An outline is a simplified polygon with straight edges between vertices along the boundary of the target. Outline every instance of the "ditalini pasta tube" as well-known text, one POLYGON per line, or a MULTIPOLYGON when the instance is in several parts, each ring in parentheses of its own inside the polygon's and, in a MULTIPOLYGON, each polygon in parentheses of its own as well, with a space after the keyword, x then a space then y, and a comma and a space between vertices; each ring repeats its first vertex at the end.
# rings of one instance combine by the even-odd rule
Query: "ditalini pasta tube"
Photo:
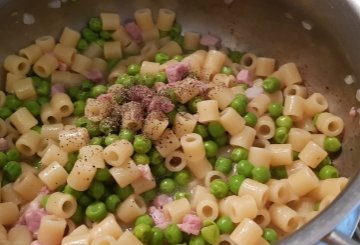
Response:
POLYGON ((301 152, 301 151, 311 139, 311 134, 307 131, 303 129, 295 128, 291 128, 288 134, 288 138, 287 142, 292 145, 292 148, 294 151, 301 152))
POLYGON ((254 165, 256 166, 260 166, 269 167, 272 157, 271 151, 267 149, 263 148, 255 147, 250 147, 249 152, 248 160, 254 165))
POLYGON ((243 147, 247 149, 249 149, 252 145, 255 139, 256 134, 256 130, 250 127, 246 126, 245 126, 243 130, 239 133, 235 135, 231 136, 230 141, 230 145, 243 147))
POLYGON ((77 208, 77 203, 75 199, 72 195, 64 193, 58 192, 53 192, 49 197, 46 203, 46 210, 49 214, 53 214, 57 216, 58 217, 66 219, 71 217, 75 212, 77 208))
POLYGON ((62 185, 66 184, 68 174, 66 171, 58 162, 55 161, 49 165, 44 169, 38 175, 41 180, 50 190, 54 190, 61 186, 62 185))
POLYGON ((83 147, 79 150, 78 159, 82 159, 86 161, 88 161, 94 166, 97 168, 104 168, 105 166, 105 162, 103 156, 103 147, 98 145, 88 145, 83 147))
POLYGON ((90 186, 91 182, 94 177, 96 173, 96 168, 87 162, 83 160, 77 160, 74 165, 74 166, 69 175, 67 179, 67 183, 74 189, 80 191, 84 191, 90 186))
POLYGON ((188 160, 193 162, 204 158, 205 156, 205 150, 202 137, 198 134, 194 133, 189 133, 191 134, 186 134, 182 136, 180 141, 181 143, 182 148, 188 160))
POLYGON ((290 175, 288 178, 289 183, 292 189, 298 197, 305 195, 314 189, 319 185, 319 181, 317 177, 313 171, 310 168, 306 167, 302 167, 302 169, 300 169, 296 172, 290 175))
POLYGON ((88 131, 84 128, 79 127, 77 128, 66 130, 64 130, 59 133, 59 145, 64 151, 69 152, 73 152, 78 150, 82 147, 87 145, 89 141, 89 135, 88 131))
POLYGON ((132 160, 126 164, 120 167, 114 167, 110 169, 110 173, 119 186, 123 188, 124 187, 128 185, 137 179, 141 176, 141 173, 139 169, 132 160))
POLYGON ((123 234, 123 231, 120 226, 116 220, 114 215, 112 214, 108 214, 106 218, 105 218, 99 223, 94 225, 90 231, 90 236, 93 238, 104 236, 108 235, 117 239, 123 234))
POLYGON ((26 172, 28 173, 24 173, 14 182, 13 187, 13 189, 20 195, 23 200, 28 202, 29 201, 33 200, 38 194, 43 186, 43 184, 39 178, 33 173, 31 172, 26 172))
POLYGON ((106 147, 103 152, 103 156, 105 161, 109 164, 116 167, 124 164, 129 161, 130 157, 133 153, 134 150, 132 145, 129 141, 125 140, 118 140, 106 147))
POLYGON ((267 146, 267 148, 270 152, 271 156, 270 165, 273 166, 289 165, 293 163, 292 149, 292 145, 290 144, 271 144, 267 146))
POLYGON ((324 112, 319 114, 316 120, 316 127, 319 131, 328 136, 337 136, 342 133, 344 127, 344 123, 342 119, 339 117, 327 112, 324 112))
POLYGON ((220 118, 219 120, 222 125, 227 132, 231 135, 236 135, 238 134, 244 129, 245 125, 245 121, 233 108, 229 107, 228 107, 220 113, 220 118))
POLYGON ((208 97, 213 100, 216 100, 220 109, 223 110, 227 107, 228 107, 235 97, 235 96, 230 89, 223 86, 214 86, 208 93, 208 97))
POLYGON ((324 158, 328 155, 326 151, 315 143, 316 142, 310 141, 309 141, 301 151, 299 154, 298 158, 310 167, 315 168, 316 168, 324 158))
POLYGON ((220 116, 218 102, 215 100, 204 100, 206 101, 201 101, 196 104, 197 105, 197 109, 199 116, 199 121, 200 123, 204 123, 208 122, 215 121, 219 120, 220 116))
POLYGON ((220 201, 219 208, 220 206, 220 212, 224 215, 225 215, 229 216, 231 220, 235 223, 240 223, 244 218, 248 218, 253 219, 256 217, 258 212, 258 208, 255 199, 250 195, 237 196, 233 195, 227 197, 220 201))
POLYGON ((245 179, 241 185, 239 189, 238 194, 240 196, 249 195, 253 197, 258 207, 259 208, 265 207, 264 206, 268 200, 269 194, 269 187, 266 185, 251 179, 245 179))
POLYGON ((215 50, 210 50, 207 54, 204 63, 201 73, 201 79, 205 80, 206 81, 210 81, 215 74, 220 72, 221 69, 224 64, 226 58, 225 54, 219 51, 215 50))
POLYGON ((245 218, 238 224, 234 230, 230 235, 230 239, 236 243, 238 245, 255 245, 257 241, 261 238, 263 232, 260 226, 259 226, 252 220, 248 218, 245 218))
POLYGON ((344 177, 339 177, 341 178, 333 178, 329 179, 321 180, 318 186, 309 193, 306 195, 314 200, 319 201, 326 197, 327 196, 337 196, 346 186, 348 182, 348 179, 344 177))
POLYGON ((66 226, 66 222, 65 219, 59 218, 54 215, 47 215, 43 217, 42 217, 38 234, 38 241, 42 244, 54 245, 58 245, 61 244, 61 241, 64 235, 65 230, 66 226))
POLYGON ((175 133, 180 139, 183 135, 192 133, 194 131, 197 121, 196 117, 193 115, 189 113, 184 112, 180 112, 176 114, 173 128, 174 133, 175 133))
POLYGON ((184 198, 183 198, 176 200, 169 203, 165 205, 164 206, 163 208, 165 216, 169 218, 172 222, 176 224, 181 223, 185 215, 190 214, 191 212, 191 207, 189 202, 188 199, 184 198))
POLYGON ((138 240, 129 230, 126 230, 121 236, 118 240, 119 245, 120 244, 124 244, 139 245, 143 245, 143 243, 138 240))
POLYGON ((119 219, 125 223, 130 223, 134 221, 137 217, 146 213, 146 205, 144 201, 140 196, 132 194, 125 200, 120 204, 116 211, 116 214, 119 219))
POLYGON ((13 202, 3 202, 1 203, 0 204, 0 225, 10 225, 15 224, 19 217, 19 209, 17 205, 13 202))
POLYGON ((37 125, 38 121, 29 111, 27 108, 23 107, 21 107, 10 116, 9 119, 10 121, 20 133, 24 133, 29 130, 36 125, 37 125))
POLYGON ((271 219, 271 222, 282 230, 286 232, 291 232, 297 229, 299 225, 300 221, 300 219, 296 211, 293 210, 287 206, 283 204, 273 204, 270 208, 269 210, 271 219))
POLYGON ((170 153, 177 149, 181 147, 181 145, 180 141, 174 132, 170 129, 166 129, 160 138, 155 142, 155 146, 157 150, 158 152, 159 150, 160 155, 164 157, 168 156, 170 153))
MULTIPOLYGON (((31 232, 30 232, 28 227, 24 225, 17 225, 15 226, 9 230, 8 235, 8 242, 9 240, 10 244, 23 245, 31 244, 31 243, 33 240, 31 232)), ((1 234, 0 237, 1 239, 1 234)))

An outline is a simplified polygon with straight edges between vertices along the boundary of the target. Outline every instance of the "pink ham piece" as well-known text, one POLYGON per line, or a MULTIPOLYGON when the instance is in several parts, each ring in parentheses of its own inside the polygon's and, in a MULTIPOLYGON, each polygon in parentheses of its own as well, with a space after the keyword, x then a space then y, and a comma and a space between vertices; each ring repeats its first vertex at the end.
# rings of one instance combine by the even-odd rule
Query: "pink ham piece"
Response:
POLYGON ((164 194, 161 194, 157 196, 156 197, 153 202, 153 204, 156 208, 161 209, 163 208, 163 206, 173 201, 174 200, 170 197, 164 194))
POLYGON ((58 70, 63 71, 67 71, 69 69, 69 65, 67 65, 67 64, 62 62, 58 62, 58 70))
POLYGON ((187 63, 183 62, 179 62, 179 63, 174 64, 167 67, 165 71, 167 76, 167 79, 170 84, 181 80, 190 73, 190 65, 187 63))
POLYGON ((146 106, 148 111, 160 111, 164 113, 168 113, 172 111, 175 107, 175 106, 170 99, 164 96, 155 96, 148 101, 147 100, 145 104, 146 106))
POLYGON ((247 89, 245 92, 246 97, 250 100, 251 100, 260 95, 261 94, 265 93, 264 92, 263 88, 259 86, 254 86, 252 87, 247 89))
POLYGON ((242 69, 244 70, 242 70, 238 73, 236 77, 236 81, 240 83, 244 83, 249 85, 252 86, 253 84, 253 77, 250 71, 248 70, 242 69))
POLYGON ((25 210, 23 214, 22 219, 23 223, 27 226, 30 232, 32 232, 35 237, 36 237, 39 229, 41 220, 43 216, 47 215, 45 209, 41 208, 39 202, 36 198, 35 200, 31 202, 25 210))
POLYGON ((188 234, 197 235, 199 235, 202 225, 202 221, 201 220, 198 216, 190 214, 189 214, 184 217, 183 222, 182 224, 178 224, 178 227, 184 232, 188 234))
POLYGON ((91 70, 87 70, 89 71, 85 72, 84 76, 88 79, 94 82, 95 83, 103 83, 104 81, 103 75, 100 71, 93 69, 91 70))
POLYGON ((125 28, 126 32, 130 35, 132 39, 134 39, 136 43, 141 43, 143 40, 141 31, 137 24, 134 22, 130 22, 126 24, 125 23, 125 28))
POLYGON ((53 86, 52 84, 51 91, 51 95, 53 95, 57 93, 64 93, 65 91, 65 89, 63 85, 59 84, 54 84, 53 86))
POLYGON ((8 141, 4 138, 0 138, 0 152, 3 152, 8 150, 9 148, 8 141))
POLYGON ((204 35, 203 35, 200 40, 200 44, 204 46, 206 46, 210 48, 215 48, 219 47, 220 43, 220 39, 218 37, 208 34, 204 35))
POLYGON ((153 88, 156 92, 160 92, 162 90, 166 88, 166 84, 162 82, 156 82, 153 87, 153 88))
POLYGON ((170 220, 167 219, 164 214, 163 211, 153 206, 152 206, 148 209, 149 213, 149 214, 152 218, 154 222, 155 226, 161 229, 164 229, 171 223, 170 220))
POLYGON ((38 240, 34 240, 36 241, 34 241, 29 245, 42 245, 38 240))
POLYGON ((150 180, 150 181, 154 179, 150 169, 149 165, 139 164, 141 165, 137 165, 138 168, 140 172, 142 177, 145 179, 150 180))
POLYGON ((126 98, 130 101, 142 102, 145 98, 150 98, 154 96, 154 91, 146 86, 142 85, 137 85, 130 87, 126 92, 126 98))
POLYGON ((110 103, 114 102, 114 99, 113 94, 109 93, 105 93, 107 94, 102 94, 97 97, 96 100, 103 102, 110 102, 110 103))

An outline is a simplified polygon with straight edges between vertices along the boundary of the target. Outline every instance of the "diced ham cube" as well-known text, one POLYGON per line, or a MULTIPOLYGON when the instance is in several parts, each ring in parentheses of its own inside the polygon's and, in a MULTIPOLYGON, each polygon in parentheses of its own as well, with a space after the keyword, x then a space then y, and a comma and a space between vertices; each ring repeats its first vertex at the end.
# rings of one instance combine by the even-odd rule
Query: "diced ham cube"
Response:
POLYGON ((8 150, 9 148, 8 141, 4 138, 0 138, 0 151, 3 152, 8 150))
POLYGON ((152 218, 154 222, 155 226, 161 229, 165 229, 171 222, 170 220, 166 218, 162 210, 159 209, 153 206, 151 206, 148 211, 149 211, 149 214, 152 218))
POLYGON ((183 62, 179 62, 179 63, 174 64, 167 67, 165 71, 166 73, 168 82, 171 83, 179 81, 189 74, 190 70, 190 65, 187 63, 183 62))
POLYGON ((67 64, 62 62, 58 62, 58 70, 63 71, 67 71, 69 69, 69 65, 67 65, 67 64))
POLYGON ((138 165, 137 166, 141 173, 141 176, 145 179, 150 180, 150 181, 154 179, 150 169, 149 165, 140 164, 138 165))
POLYGON ((164 194, 163 194, 156 196, 156 197, 153 202, 154 206, 159 209, 163 208, 163 206, 173 201, 174 200, 170 197, 164 194))
POLYGON ((143 40, 141 31, 137 24, 134 22, 130 22, 126 24, 125 23, 125 28, 126 32, 130 35, 132 39, 134 39, 136 43, 141 43, 143 40))
POLYGON ((87 70, 89 71, 85 72, 84 76, 88 79, 94 82, 95 83, 102 83, 104 82, 104 78, 102 73, 100 71, 93 69, 91 70, 87 70))
POLYGON ((258 86, 254 86, 252 87, 247 89, 245 92, 246 97, 250 100, 251 100, 263 93, 264 93, 264 91, 262 87, 258 86))
POLYGON ((40 207, 39 199, 38 201, 37 198, 34 201, 30 202, 30 203, 26 208, 21 219, 23 222, 28 228, 31 233, 36 237, 40 226, 41 220, 43 216, 47 215, 46 210, 40 207))
POLYGON ((184 217, 183 222, 182 224, 178 224, 178 227, 184 232, 188 234, 197 235, 199 235, 202 225, 202 221, 201 220, 198 216, 190 214, 189 214, 184 217))
POLYGON ((249 85, 252 86, 253 84, 253 77, 250 71, 248 70, 242 69, 244 70, 242 70, 238 73, 236 77, 236 81, 240 83, 244 83, 249 85))
POLYGON ((53 95, 57 93, 64 93, 65 91, 65 89, 63 85, 61 84, 54 84, 53 86, 52 84, 51 91, 51 95, 53 95))
POLYGON ((114 99, 113 94, 109 93, 104 93, 106 94, 102 94, 100 95, 95 99, 101 102, 108 102, 113 103, 114 101, 114 99))
POLYGON ((170 99, 164 96, 155 96, 148 101, 145 101, 145 105, 147 108, 147 109, 149 112, 154 111, 160 111, 164 113, 168 113, 172 111, 175 107, 175 106, 170 99))
POLYGON ((126 96, 129 101, 133 101, 140 102, 146 98, 150 98, 154 96, 154 91, 146 86, 142 85, 137 85, 130 87, 126 92, 126 96))
POLYGON ((200 40, 200 44, 204 46, 216 48, 219 47, 220 43, 220 39, 218 37, 208 34, 204 35, 203 35, 200 40))

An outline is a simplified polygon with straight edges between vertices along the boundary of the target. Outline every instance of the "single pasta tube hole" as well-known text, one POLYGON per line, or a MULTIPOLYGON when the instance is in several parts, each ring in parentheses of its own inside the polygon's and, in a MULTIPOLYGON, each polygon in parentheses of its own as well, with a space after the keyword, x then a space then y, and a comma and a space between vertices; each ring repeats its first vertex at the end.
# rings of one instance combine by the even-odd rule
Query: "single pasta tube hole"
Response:
POLYGON ((221 179, 223 178, 219 175, 215 174, 211 176, 210 179, 210 183, 213 181, 217 179, 221 179))
POLYGON ((146 206, 144 202, 140 197, 136 196, 134 199, 135 204, 140 208, 145 208, 145 206, 146 206))
POLYGON ((322 106, 325 106, 326 104, 326 100, 321 96, 316 96, 315 99, 316 103, 317 103, 322 106))
POLYGON ((115 161, 117 161, 119 158, 118 154, 112 151, 108 153, 108 160, 112 162, 115 161))
POLYGON ((278 199, 283 200, 283 201, 287 198, 288 194, 288 192, 286 188, 284 187, 280 187, 277 193, 278 199))
POLYGON ((60 111, 63 113, 69 112, 70 109, 68 105, 64 105, 60 107, 60 111))
POLYGON ((56 118, 53 116, 48 116, 47 120, 49 124, 53 124, 57 122, 56 118))
POLYGON ((68 200, 64 202, 62 206, 62 210, 66 213, 72 212, 74 207, 73 203, 70 201, 68 200))
MULTIPOLYGON (((22 71, 22 70, 26 69, 27 66, 26 63, 22 62, 20 64, 19 62, 18 69, 18 70, 22 71)), ((25 54, 24 56, 26 56, 25 54)))
POLYGON ((196 138, 192 137, 187 137, 186 140, 188 142, 192 142, 196 141, 196 138))
POLYGON ((203 206, 202 211, 203 215, 206 217, 211 217, 213 214, 213 208, 208 205, 204 205, 206 206, 203 206))
POLYGON ((20 146, 22 152, 31 153, 32 151, 32 150, 28 145, 22 144, 20 146))
POLYGON ((265 217, 262 215, 260 214, 256 216, 254 220, 255 222, 255 223, 259 224, 263 224, 265 221, 265 217))
POLYGON ((175 167, 179 166, 182 162, 182 159, 179 157, 175 156, 169 161, 171 162, 169 162, 171 166, 175 167))
POLYGON ((328 125, 328 130, 332 132, 334 132, 338 130, 338 123, 335 121, 331 121, 328 125))
POLYGON ((46 71, 44 67, 40 66, 37 66, 33 68, 37 71, 36 72, 43 76, 46 76, 46 71))
POLYGON ((288 223, 288 227, 292 230, 296 229, 297 228, 299 224, 299 220, 297 218, 293 217, 289 219, 287 225, 288 223))
POLYGON ((243 61, 243 63, 246 67, 250 67, 253 63, 254 61, 252 57, 248 56, 246 56, 243 61))
POLYGON ((261 125, 259 129, 260 134, 264 135, 268 135, 271 131, 269 126, 267 125, 261 125))
POLYGON ((292 88, 288 90, 288 95, 292 96, 290 95, 296 95, 297 94, 297 90, 293 88, 292 88))

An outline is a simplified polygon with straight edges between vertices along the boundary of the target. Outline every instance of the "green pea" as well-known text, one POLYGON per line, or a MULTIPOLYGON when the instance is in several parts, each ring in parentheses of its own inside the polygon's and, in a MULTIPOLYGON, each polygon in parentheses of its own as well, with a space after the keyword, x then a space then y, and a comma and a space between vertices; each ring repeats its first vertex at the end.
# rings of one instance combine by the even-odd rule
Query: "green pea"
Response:
POLYGON ((268 93, 273 93, 279 90, 280 88, 280 82, 277 78, 273 77, 269 77, 265 79, 263 83, 263 89, 268 93))
POLYGON ((257 181, 261 183, 265 183, 270 180, 271 176, 271 172, 270 172, 269 168, 267 168, 263 166, 255 166, 252 170, 252 178, 257 181))
POLYGON ((181 186, 186 186, 191 180, 192 179, 191 174, 188 169, 184 169, 180 171, 175 173, 174 176, 174 178, 175 182, 181 186))
POLYGON ((95 98, 102 94, 106 93, 107 91, 107 87, 105 85, 99 84, 100 85, 96 85, 91 88, 91 92, 90 93, 93 98, 95 98))
POLYGON ((238 195, 238 192, 240 187, 242 183, 245 179, 245 176, 241 175, 232 175, 232 176, 228 178, 228 185, 229 189, 233 194, 238 195))
POLYGON ((137 165, 138 164, 145 165, 150 164, 150 159, 148 155, 141 153, 136 153, 133 155, 133 159, 137 165))
POLYGON ((242 160, 238 162, 237 167, 237 172, 239 175, 243 175, 243 176, 247 177, 247 178, 252 176, 252 170, 254 167, 252 163, 250 161, 246 160, 242 160))
POLYGON ((213 141, 211 140, 209 140, 204 142, 204 146, 206 154, 206 157, 210 158, 211 157, 215 157, 218 153, 219 148, 217 144, 213 141))
POLYGON ((195 98, 191 100, 188 102, 188 106, 187 106, 190 113, 194 114, 197 113, 197 103, 203 100, 199 97, 195 97, 195 98))
POLYGON ((68 156, 68 160, 64 167, 67 172, 70 173, 73 168, 74 165, 77 159, 77 154, 75 153, 69 153, 68 156))
POLYGON ((97 38, 95 41, 96 44, 102 48, 103 48, 106 41, 100 38, 97 38))
POLYGON ((234 148, 231 153, 231 160, 235 162, 239 162, 241 160, 247 160, 248 158, 248 150, 242 147, 236 147, 238 148, 234 148))
POLYGON ((79 205, 78 205, 76 210, 74 214, 71 216, 71 220, 76 224, 80 224, 83 223, 84 219, 84 216, 85 212, 83 207, 79 205))
POLYGON ((74 102, 74 112, 73 112, 75 116, 82 116, 84 115, 85 105, 86 105, 85 101, 78 101, 74 102))
POLYGON ((325 165, 327 166, 322 167, 319 172, 319 177, 322 181, 323 180, 331 178, 338 178, 339 176, 339 172, 335 167, 330 165, 325 165))
POLYGON ((90 121, 86 126, 86 128, 91 138, 92 137, 93 137, 101 135, 101 130, 100 132, 99 124, 96 122, 90 121))
POLYGON ((88 206, 87 207, 85 213, 87 218, 94 222, 98 222, 102 220, 106 217, 107 213, 106 205, 102 202, 96 202, 94 203, 93 203, 88 206))
POLYGON ((9 107, 5 106, 1 107, 0 108, 0 118, 4 119, 4 120, 10 116, 12 115, 12 111, 9 107))
POLYGON ((335 152, 339 151, 341 148, 341 144, 340 140, 336 137, 334 137, 326 136, 324 142, 324 149, 327 151, 332 153, 335 152))
POLYGON ((173 40, 176 42, 177 42, 180 47, 183 47, 184 41, 184 36, 183 35, 179 35, 179 36, 174 38, 173 40))
POLYGON ((91 138, 89 145, 90 144, 91 145, 97 145, 102 146, 104 142, 102 141, 104 141, 102 137, 95 137, 91 138))
POLYGON ((133 142, 135 134, 132 130, 128 129, 121 129, 120 134, 119 132, 119 137, 120 139, 124 139, 130 142, 133 142))
POLYGON ((246 113, 244 116, 245 124, 250 127, 255 127, 255 126, 257 123, 257 118, 255 114, 250 112, 246 113))
POLYGON ((114 134, 110 134, 105 137, 105 141, 104 142, 106 146, 107 146, 111 144, 120 139, 118 135, 114 134))
POLYGON ((144 199, 145 203, 148 203, 154 200, 157 194, 157 190, 155 189, 156 188, 149 190, 141 194, 141 197, 144 199))
POLYGON ((23 106, 27 108, 33 116, 37 117, 40 113, 41 108, 38 102, 34 100, 29 100, 24 102, 23 106))
POLYGON ((142 135, 136 135, 134 139, 133 146, 134 147, 134 151, 138 153, 145 153, 149 152, 152 146, 152 144, 151 140, 142 135))
POLYGON ((333 165, 331 158, 328 156, 326 156, 318 165, 316 168, 318 170, 319 170, 323 167, 329 165, 333 165))
POLYGON ((31 76, 31 78, 33 82, 33 84, 35 88, 39 87, 43 79, 37 76, 31 76))
POLYGON ((221 147, 222 147, 228 144, 228 142, 229 138, 228 138, 227 134, 225 134, 219 137, 213 138, 213 139, 218 146, 221 147))
POLYGON ((208 130, 211 136, 215 138, 223 136, 225 134, 225 130, 223 126, 222 126, 220 122, 214 121, 213 121, 208 124, 208 130))
POLYGON ((170 194, 174 192, 176 188, 176 183, 173 179, 169 178, 167 178, 163 179, 160 183, 159 188, 160 188, 160 192, 164 193, 165 194, 170 194))
POLYGON ((101 32, 100 30, 100 34, 99 34, 101 38, 107 41, 108 41, 112 40, 112 36, 110 32, 102 30, 101 32))
POLYGON ((209 137, 209 133, 206 126, 202 124, 198 124, 195 126, 194 133, 195 133, 199 134, 203 139, 207 139, 209 137))
POLYGON ((227 66, 223 66, 221 72, 222 74, 231 75, 233 74, 232 68, 227 66))
POLYGON ((155 177, 161 177, 165 176, 168 172, 168 171, 164 164, 160 163, 162 164, 151 165, 151 171, 155 177))
POLYGON ((216 223, 220 232, 220 234, 229 234, 235 229, 235 225, 230 218, 231 217, 226 216, 222 216, 220 217, 219 217, 216 223))
POLYGON ((155 149, 157 148, 152 148, 149 153, 150 160, 150 164, 160 164, 164 163, 165 159, 165 158, 161 156, 161 154, 155 149))
POLYGON ((219 238, 220 237, 220 233, 219 229, 216 224, 213 224, 202 228, 201 231, 201 235, 205 240, 207 242, 210 244, 214 244, 219 238))
POLYGON ((280 127, 276 128, 274 137, 273 138, 274 141, 279 144, 283 144, 286 143, 286 142, 288 138, 288 128, 284 127, 280 127))
POLYGON ((216 198, 220 199, 226 197, 228 193, 228 187, 226 183, 226 182, 221 179, 214 179, 210 184, 210 190, 211 194, 213 194, 216 198))
POLYGON ((288 177, 287 172, 285 166, 274 166, 276 167, 272 167, 270 168, 271 176, 272 178, 277 179, 284 179, 288 177))
POLYGON ((76 46, 77 50, 81 52, 86 50, 87 49, 89 45, 87 41, 85 39, 81 38, 78 42, 76 46))
POLYGON ((244 53, 237 51, 230 51, 228 55, 228 56, 232 61, 232 62, 236 63, 240 63, 241 60, 244 53))
POLYGON ((191 236, 189 243, 189 245, 205 245, 207 244, 205 240, 202 236, 198 235, 199 236, 191 236))
POLYGON ((177 106, 177 111, 180 112, 187 112, 187 107, 185 105, 179 104, 177 106))
POLYGON ((103 183, 95 180, 96 181, 93 181, 87 190, 87 194, 92 197, 96 199, 97 200, 101 198, 105 192, 105 188, 106 189, 103 183))
POLYGON ((88 124, 92 122, 87 118, 85 117, 81 117, 77 119, 76 118, 75 125, 77 127, 86 127, 87 123, 88 124))
POLYGON ((4 178, 11 182, 13 182, 20 176, 22 172, 21 165, 19 162, 15 161, 8 161, 3 168, 3 170, 4 178))
POLYGON ((247 98, 245 95, 239 94, 241 95, 236 95, 236 96, 232 101, 230 104, 230 108, 231 107, 235 110, 241 115, 244 116, 246 112, 247 104, 248 103, 247 98))
POLYGON ((50 85, 51 84, 46 81, 42 81, 41 85, 39 86, 41 87, 36 88, 36 91, 39 96, 48 96, 50 92, 51 88, 50 85))
POLYGON ((144 85, 150 88, 152 88, 154 85, 156 81, 155 78, 155 76, 148 74, 144 74, 143 77, 143 81, 142 79, 143 85, 144 85))
POLYGON ((155 62, 162 64, 168 61, 170 58, 168 54, 161 52, 159 52, 155 54, 155 62))
POLYGON ((274 229, 270 228, 264 228, 263 232, 262 237, 271 244, 275 244, 277 242, 278 238, 277 232, 274 229))
POLYGON ((129 74, 123 74, 119 76, 115 82, 116 84, 120 84, 123 85, 129 81, 127 80, 133 80, 133 77, 128 75, 129 74))
POLYGON ((66 92, 67 92, 67 94, 72 98, 70 99, 75 100, 77 96, 80 91, 80 88, 78 87, 69 87, 66 92))
POLYGON ((279 103, 273 102, 275 103, 270 103, 269 107, 268 105, 268 109, 269 115, 273 118, 279 118, 277 117, 282 116, 283 110, 283 106, 279 103))
POLYGON ((164 95, 167 96, 175 105, 178 101, 178 98, 174 90, 175 89, 167 89, 164 91, 164 95))
POLYGON ((182 29, 181 25, 178 23, 174 23, 174 24, 170 30, 169 32, 169 36, 173 39, 178 36, 181 35, 182 29))
POLYGON ((86 91, 90 91, 94 85, 95 84, 91 81, 89 80, 86 80, 82 81, 82 82, 80 86, 82 90, 86 91))
POLYGON ((280 116, 276 119, 275 123, 277 127, 284 127, 290 130, 290 129, 293 125, 293 122, 290 116, 280 116))
POLYGON ((134 193, 134 191, 131 185, 127 185, 129 186, 126 186, 122 188, 120 187, 116 187, 115 193, 118 195, 121 200, 123 200, 127 199, 130 195, 134 193))
POLYGON ((115 212, 117 208, 121 201, 119 197, 117 195, 113 194, 112 194, 108 196, 105 201, 106 209, 110 212, 115 212))
POLYGON ((183 235, 181 231, 177 225, 175 224, 170 224, 164 231, 164 235, 167 241, 171 244, 177 244, 181 243, 183 239, 183 235))
POLYGON ((167 81, 167 77, 165 72, 160 72, 156 74, 155 77, 154 76, 156 82, 161 82, 166 83, 167 81))
POLYGON ((155 225, 154 224, 153 219, 147 214, 145 214, 140 216, 136 219, 135 223, 135 227, 136 226, 140 224, 145 224, 151 227, 155 225))
POLYGON ((80 92, 76 95, 75 100, 81 101, 79 100, 85 101, 89 98, 91 97, 89 92, 87 91, 78 91, 80 92))
POLYGON ((14 148, 13 148, 11 149, 10 149, 6 152, 7 160, 8 161, 20 161, 20 154, 18 150, 14 148))
POLYGON ((40 207, 42 208, 46 208, 46 205, 48 200, 50 196, 51 195, 45 195, 41 198, 40 203, 40 207))
POLYGON ((154 227, 153 227, 151 231, 152 233, 151 239, 149 243, 151 245, 163 245, 164 243, 164 233, 160 228, 154 227))
POLYGON ((181 55, 175 55, 173 58, 173 60, 177 60, 175 61, 181 62, 183 60, 183 56, 181 55))
POLYGON ((0 152, 0 169, 2 169, 4 167, 8 160, 7 161, 7 157, 5 153, 4 152, 0 152))
POLYGON ((127 69, 127 71, 128 75, 132 75, 133 76, 139 73, 140 71, 140 65, 138 64, 130 64, 127 69))
POLYGON ((65 186, 63 192, 64 193, 72 195, 75 199, 81 198, 79 197, 84 193, 80 191, 78 191, 74 189, 70 186, 68 184, 66 185, 65 186))
POLYGON ((77 200, 78 204, 82 206, 82 207, 86 207, 90 205, 90 204, 94 202, 94 199, 89 196, 85 194, 81 196, 79 196, 81 197, 77 200))
POLYGON ((98 38, 98 35, 93 31, 89 28, 84 28, 83 30, 82 28, 81 34, 82 32, 82 37, 87 41, 90 43, 94 41, 98 38))
POLYGON ((6 98, 4 106, 9 108, 10 109, 14 111, 18 109, 21 105, 21 101, 14 95, 12 94, 10 94, 6 96, 6 98))
POLYGON ((218 157, 215 163, 215 170, 219 171, 225 174, 227 174, 231 172, 232 168, 232 160, 221 156, 219 157, 218 157))
POLYGON ((102 22, 100 18, 96 17, 92 17, 91 19, 90 17, 89 23, 89 27, 92 31, 96 32, 100 32, 102 28, 102 22))
POLYGON ((190 197, 189 193, 185 192, 176 192, 174 195, 175 200, 178 200, 184 198, 188 198, 186 199, 190 198, 190 197))
POLYGON ((112 178, 108 168, 106 166, 105 168, 99 169, 97 169, 94 179, 97 181, 104 182, 108 181, 112 178))

